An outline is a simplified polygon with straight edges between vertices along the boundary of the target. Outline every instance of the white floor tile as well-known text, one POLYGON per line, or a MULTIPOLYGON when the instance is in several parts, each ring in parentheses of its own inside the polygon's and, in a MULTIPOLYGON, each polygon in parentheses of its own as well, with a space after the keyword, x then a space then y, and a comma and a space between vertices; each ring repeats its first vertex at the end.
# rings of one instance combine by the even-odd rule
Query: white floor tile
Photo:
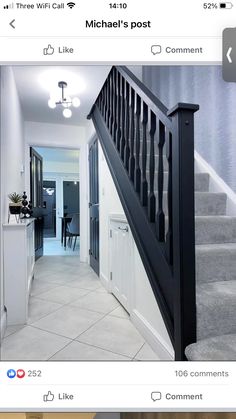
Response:
POLYGON ((54 302, 49 301, 45 301, 41 299, 33 297, 31 297, 29 303, 28 322, 26 323, 30 324, 39 319, 57 310, 62 307, 62 305, 54 302))
POLYGON ((123 319, 115 317, 110 316, 106 316, 78 338, 79 341, 85 343, 99 347, 105 350, 108 350, 133 358, 141 348, 145 342, 144 340, 137 330, 128 319, 123 319))
POLYGON ((15 325, 11 326, 8 326, 5 332, 4 337, 5 338, 22 329, 26 326, 24 325, 15 325))
POLYGON ((96 279, 88 279, 90 278, 82 279, 85 277, 80 278, 80 276, 78 279, 70 281, 67 285, 71 287, 79 288, 91 291, 99 289, 101 286, 100 280, 96 279))
POLYGON ((18 332, 14 333, 3 340, 1 351, 1 360, 9 361, 13 360, 32 361, 42 360, 46 361, 67 344, 71 341, 63 337, 59 336, 34 328, 30 326, 26 326, 18 332))
POLYGON ((95 291, 93 291, 81 298, 72 302, 71 305, 90 310, 97 312, 106 314, 110 312, 114 309, 119 306, 119 304, 117 300, 116 300, 114 296, 108 293, 104 294, 105 293, 98 293, 95 291))
POLYGON ((147 344, 144 345, 145 341, 131 322, 128 314, 112 294, 108 293, 95 273, 88 264, 80 262, 79 257, 72 257, 66 254, 45 256, 37 261, 35 267, 35 278, 32 284, 29 306, 29 317, 28 326, 14 326, 8 327, 3 341, 2 360, 47 360, 51 358, 55 360, 133 360, 156 360, 157 356, 147 344))
MULTIPOLYGON (((78 256, 79 254, 80 246, 79 239, 78 237, 75 250, 73 252, 73 247, 71 248, 67 246, 65 250, 64 245, 62 245, 60 240, 44 239, 44 255, 63 255, 78 256)), ((74 241, 73 239, 73 243, 74 245, 74 241)))
POLYGON ((116 309, 109 313, 109 315, 122 318, 128 319, 130 317, 126 310, 121 306, 121 305, 116 308, 116 309))
POLYGON ((146 342, 137 354, 134 359, 136 360, 143 361, 157 361, 161 360, 159 358, 150 346, 149 346, 146 342))
POLYGON ((59 284, 51 283, 46 281, 34 279, 32 282, 31 291, 30 289, 30 294, 32 297, 36 296, 53 288, 55 288, 55 286, 59 286, 59 284))
POLYGON ((77 337, 82 333, 87 330, 99 320, 103 316, 102 314, 93 312, 88 310, 85 310, 67 305, 62 307, 62 308, 40 320, 33 323, 33 326, 37 327, 40 329, 48 331, 63 336, 73 339, 77 337))
POLYGON ((60 351, 49 360, 52 361, 108 361, 130 361, 131 359, 127 357, 121 355, 88 345, 75 341, 74 341, 60 351))
POLYGON ((43 300, 45 300, 55 302, 61 304, 67 304, 72 302, 84 296, 90 292, 87 290, 69 287, 67 286, 59 286, 57 287, 52 289, 46 292, 40 294, 39 298, 43 300))

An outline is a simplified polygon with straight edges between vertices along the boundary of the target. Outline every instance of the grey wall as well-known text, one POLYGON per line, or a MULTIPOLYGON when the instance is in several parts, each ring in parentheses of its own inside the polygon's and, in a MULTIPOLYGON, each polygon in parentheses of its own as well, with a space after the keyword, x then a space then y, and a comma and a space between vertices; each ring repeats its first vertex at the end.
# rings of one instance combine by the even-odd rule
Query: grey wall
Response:
POLYGON ((178 102, 192 102, 200 105, 200 109, 195 115, 195 148, 199 153, 215 170, 222 179, 236 192, 236 83, 225 83, 222 78, 220 66, 143 66, 143 81, 158 97, 168 108, 172 107, 178 102))

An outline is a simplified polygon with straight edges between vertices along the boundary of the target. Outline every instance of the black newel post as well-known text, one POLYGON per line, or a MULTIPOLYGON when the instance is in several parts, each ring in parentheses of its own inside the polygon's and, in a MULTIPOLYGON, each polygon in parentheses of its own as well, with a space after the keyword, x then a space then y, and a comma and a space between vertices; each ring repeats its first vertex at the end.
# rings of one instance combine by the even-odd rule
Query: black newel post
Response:
POLYGON ((195 280, 195 220, 194 197, 194 113, 199 109, 198 105, 180 103, 168 112, 168 116, 172 117, 173 125, 172 152, 172 184, 173 226, 173 253, 174 307, 174 326, 175 360, 184 360, 185 356, 184 352, 187 345, 196 341, 196 313, 195 280))

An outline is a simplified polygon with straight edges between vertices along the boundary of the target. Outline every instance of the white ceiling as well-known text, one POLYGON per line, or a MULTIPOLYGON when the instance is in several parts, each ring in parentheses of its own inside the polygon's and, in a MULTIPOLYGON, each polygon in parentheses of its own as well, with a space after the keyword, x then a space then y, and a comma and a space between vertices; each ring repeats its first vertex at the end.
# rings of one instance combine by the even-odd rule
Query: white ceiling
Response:
POLYGON ((79 164, 79 150, 66 149, 62 148, 39 147, 35 147, 36 151, 42 156, 44 161, 48 162, 52 162, 69 163, 79 164))
MULTIPOLYGON (((22 107, 24 118, 27 121, 75 125, 86 125, 87 116, 110 70, 111 66, 15 66, 13 69, 16 83, 22 107), (62 116, 62 109, 50 109, 48 106, 48 100, 50 95, 49 91, 55 87, 60 80, 68 82, 68 90, 71 97, 78 96, 81 101, 80 107, 72 109, 73 114, 71 118, 67 119, 62 116)), ((60 91, 58 87, 58 96, 60 96, 60 91)))

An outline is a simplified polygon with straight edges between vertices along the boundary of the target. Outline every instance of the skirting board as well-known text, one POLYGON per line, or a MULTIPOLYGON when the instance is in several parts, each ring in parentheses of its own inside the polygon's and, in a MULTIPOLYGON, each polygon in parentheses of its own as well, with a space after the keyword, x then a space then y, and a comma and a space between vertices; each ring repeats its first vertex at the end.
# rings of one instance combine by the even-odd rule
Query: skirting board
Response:
POLYGON ((135 326, 140 332, 147 342, 153 349, 157 355, 160 359, 160 361, 173 361, 174 359, 174 350, 172 353, 171 348, 167 347, 167 346, 161 337, 156 331, 138 311, 134 309, 131 313, 130 315, 131 319, 132 322, 135 326))
POLYGON ((0 344, 5 334, 7 322, 7 315, 5 310, 1 313, 0 326, 0 344))
POLYGON ((106 276, 101 272, 100 273, 100 278, 101 282, 105 289, 109 292, 111 292, 110 283, 110 282, 106 276))

